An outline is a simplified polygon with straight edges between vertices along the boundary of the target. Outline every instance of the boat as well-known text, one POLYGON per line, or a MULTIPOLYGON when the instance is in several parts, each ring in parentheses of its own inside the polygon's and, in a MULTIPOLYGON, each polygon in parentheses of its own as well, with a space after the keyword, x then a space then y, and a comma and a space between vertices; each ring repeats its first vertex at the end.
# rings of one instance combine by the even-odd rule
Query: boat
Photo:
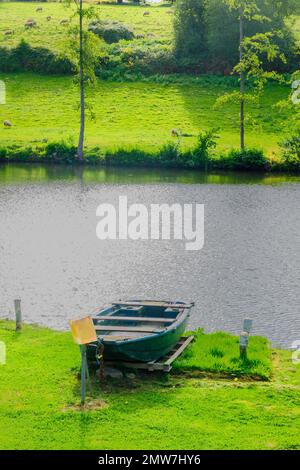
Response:
POLYGON ((92 318, 96 332, 98 341, 87 345, 87 360, 94 363, 100 345, 103 352, 103 361, 128 362, 150 362, 158 360, 170 352, 179 341, 186 329, 193 303, 144 300, 117 301, 96 312, 92 318))

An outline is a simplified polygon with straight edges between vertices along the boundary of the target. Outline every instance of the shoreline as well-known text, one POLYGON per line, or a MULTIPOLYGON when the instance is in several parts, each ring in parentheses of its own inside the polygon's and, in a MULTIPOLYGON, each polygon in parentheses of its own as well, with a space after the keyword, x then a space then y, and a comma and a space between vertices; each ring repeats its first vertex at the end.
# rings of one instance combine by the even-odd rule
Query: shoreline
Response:
POLYGON ((197 161, 191 161, 191 150, 176 153, 176 149, 172 146, 160 149, 156 152, 150 153, 140 149, 118 149, 114 152, 101 152, 99 148, 86 150, 84 160, 78 160, 75 147, 63 148, 61 152, 55 150, 65 144, 49 144, 50 152, 48 150, 48 145, 35 149, 31 147, 20 148, 13 146, 0 148, 0 165, 16 164, 56 166, 63 165, 71 167, 96 168, 123 168, 152 170, 181 170, 209 174, 219 174, 238 173, 250 175, 255 173, 267 176, 272 175, 300 176, 300 166, 277 160, 273 161, 264 155, 263 151, 254 149, 246 149, 244 153, 234 149, 225 154, 217 156, 208 156, 197 161))

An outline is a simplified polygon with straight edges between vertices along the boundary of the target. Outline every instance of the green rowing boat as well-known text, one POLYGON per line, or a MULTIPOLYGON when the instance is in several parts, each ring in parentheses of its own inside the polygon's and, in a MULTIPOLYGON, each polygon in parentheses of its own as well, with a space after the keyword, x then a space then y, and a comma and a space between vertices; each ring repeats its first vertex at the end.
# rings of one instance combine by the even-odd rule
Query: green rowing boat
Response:
POLYGON ((115 302, 105 308, 100 310, 92 317, 97 334, 98 342, 89 344, 87 350, 87 357, 90 362, 95 362, 99 345, 102 345, 104 360, 126 362, 150 362, 158 360, 172 350, 179 341, 187 326, 190 310, 194 304, 182 302, 140 300, 115 302))

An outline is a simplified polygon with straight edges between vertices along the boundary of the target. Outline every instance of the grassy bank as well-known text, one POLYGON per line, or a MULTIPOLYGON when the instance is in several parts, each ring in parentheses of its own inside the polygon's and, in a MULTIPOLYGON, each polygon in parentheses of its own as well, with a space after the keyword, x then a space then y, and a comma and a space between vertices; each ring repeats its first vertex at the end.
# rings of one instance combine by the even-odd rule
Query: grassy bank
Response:
MULTIPOLYGON (((60 21, 64 19, 70 19, 71 24, 75 24, 76 18, 72 18, 74 10, 72 3, 70 8, 61 3, 54 2, 50 3, 38 2, 11 2, 0 4, 1 19, 0 22, 0 45, 7 47, 14 47, 19 43, 20 39, 25 39, 32 47, 43 47, 48 48, 54 52, 69 54, 70 42, 68 39, 68 26, 60 24, 60 21), (32 30, 26 30, 24 26, 29 17, 35 19, 39 27, 32 30), (10 36, 5 36, 6 30, 13 30, 14 34, 10 36), (43 12, 36 12, 37 7, 43 7, 43 12), (47 16, 51 16, 51 21, 47 21, 47 16)), ((90 3, 95 3, 94 7, 102 20, 111 20, 120 21, 132 27, 136 35, 144 35, 144 38, 139 39, 139 43, 144 43, 150 45, 156 42, 163 44, 171 45, 173 34, 172 22, 174 17, 166 12, 171 9, 153 5, 151 7, 151 14, 146 17, 142 15, 145 11, 145 7, 138 5, 97 5, 95 1, 90 3)))
MULTIPOLYGON (((88 401, 85 412, 80 411, 78 374, 80 361, 78 348, 73 344, 69 333, 57 332, 32 326, 25 326, 22 333, 14 333, 12 322, 2 321, 0 325, 0 340, 5 342, 7 347, 7 364, 0 367, 0 449, 7 449, 123 449, 282 449, 299 449, 300 417, 299 413, 300 395, 299 381, 300 377, 300 368, 291 364, 289 351, 273 351, 273 374, 270 382, 256 382, 238 379, 233 376, 227 380, 215 379, 209 374, 205 377, 187 375, 186 368, 190 360, 188 356, 184 357, 185 365, 178 363, 176 374, 168 377, 148 376, 132 380, 126 379, 118 384, 107 381, 106 385, 101 387, 95 381, 92 396, 88 401)), ((260 355, 266 346, 264 341, 256 351, 252 350, 251 354, 260 355)), ((206 363, 211 355, 211 347, 207 349, 206 363)), ((228 352, 221 343, 224 355, 228 360, 228 352)), ((204 363, 204 357, 200 357, 198 366, 204 363)), ((265 349, 263 360, 269 361, 265 349)), ((212 338, 205 340, 212 342, 212 338)))
MULTIPOLYGON (((90 147, 99 146, 102 151, 114 152, 118 148, 128 149, 137 148, 146 152, 155 151, 168 142, 177 142, 176 138, 171 136, 172 129, 180 130, 189 136, 182 139, 182 148, 191 148, 196 144, 198 132, 215 127, 220 129, 217 149, 218 153, 239 146, 238 105, 228 104, 221 108, 214 108, 216 98, 234 89, 231 78, 205 77, 194 79, 187 77, 171 83, 157 83, 154 79, 142 82, 124 82, 98 81, 96 87, 90 90, 89 103, 93 106, 94 120, 88 119, 86 141, 90 147)), ((64 140, 75 143, 79 124, 78 101, 78 91, 71 77, 48 77, 31 74, 0 74, 0 79, 6 83, 7 95, 6 105, 0 105, 0 122, 6 119, 12 122, 12 128, 0 128, 0 145, 24 145, 64 140)), ((247 123, 246 147, 262 148, 271 157, 278 149, 278 141, 291 132, 289 121, 291 111, 276 109, 275 104, 289 96, 290 88, 270 83, 260 103, 250 104, 247 108, 253 124, 247 123)))

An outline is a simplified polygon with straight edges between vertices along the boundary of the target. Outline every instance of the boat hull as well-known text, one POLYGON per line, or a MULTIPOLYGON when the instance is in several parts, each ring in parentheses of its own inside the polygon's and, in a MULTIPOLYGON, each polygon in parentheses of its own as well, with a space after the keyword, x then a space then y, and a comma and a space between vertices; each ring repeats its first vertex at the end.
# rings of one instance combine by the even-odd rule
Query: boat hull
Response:
MULTIPOLYGON (((103 353, 104 361, 133 362, 150 362, 158 360, 172 350, 179 341, 186 329, 188 321, 188 315, 183 315, 181 319, 170 328, 160 333, 146 336, 130 340, 118 341, 115 342, 103 340, 104 349, 103 353)), ((97 344, 93 343, 88 346, 87 353, 89 362, 95 361, 97 344)))

